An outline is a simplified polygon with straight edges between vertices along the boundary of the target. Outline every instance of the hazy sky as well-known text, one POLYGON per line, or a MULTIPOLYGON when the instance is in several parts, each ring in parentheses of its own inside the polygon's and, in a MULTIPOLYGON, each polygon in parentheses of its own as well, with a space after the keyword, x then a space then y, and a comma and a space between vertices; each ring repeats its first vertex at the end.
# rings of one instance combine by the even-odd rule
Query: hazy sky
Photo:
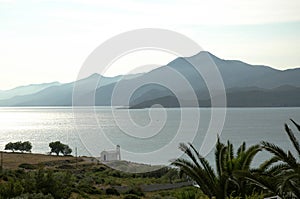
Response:
MULTIPOLYGON (((234 0, 202 0, 187 1, 155 0, 132 0, 128 1, 122 0, 55 0, 51 1, 45 0, 41 1, 35 0, 0 0, 0 89, 6 89, 25 84, 57 81, 66 82, 75 80, 80 67, 88 55, 105 40, 122 32, 140 28, 164 28, 179 32, 198 42, 203 49, 209 51, 219 57, 226 59, 238 59, 253 64, 262 64, 281 69, 300 67, 300 0, 294 0, 234 0)), ((110 75, 127 72, 129 67, 122 64, 111 71, 110 75)), ((165 64, 173 58, 169 56, 160 56, 164 58, 157 58, 157 62, 165 64)))

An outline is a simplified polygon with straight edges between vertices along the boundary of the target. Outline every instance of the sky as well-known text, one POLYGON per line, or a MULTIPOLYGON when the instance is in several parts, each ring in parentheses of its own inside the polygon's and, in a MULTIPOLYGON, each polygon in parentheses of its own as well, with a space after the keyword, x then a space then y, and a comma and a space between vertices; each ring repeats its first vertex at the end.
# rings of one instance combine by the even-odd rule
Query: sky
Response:
MULTIPOLYGON (((120 33, 140 28, 163 28, 178 32, 185 35, 195 41, 204 49, 223 59, 230 59, 241 60, 248 63, 266 65, 282 70, 300 67, 300 0, 294 0, 285 1, 281 0, 209 0, 188 0, 184 1, 168 0, 81 0, 0 0, 0 90, 10 89, 17 86, 37 83, 57 81, 64 82, 70 82, 75 80, 84 61, 93 50, 103 42, 120 33)), ((107 75, 111 76, 127 73, 131 71, 140 71, 133 68, 138 66, 150 64, 165 65, 175 57, 155 52, 144 52, 119 61, 119 64, 115 64, 107 75)))

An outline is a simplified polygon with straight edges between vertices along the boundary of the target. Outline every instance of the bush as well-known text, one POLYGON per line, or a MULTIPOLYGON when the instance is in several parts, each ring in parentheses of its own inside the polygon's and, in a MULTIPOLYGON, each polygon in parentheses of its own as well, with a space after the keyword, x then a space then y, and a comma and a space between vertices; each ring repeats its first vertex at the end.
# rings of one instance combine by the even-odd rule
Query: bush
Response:
MULTIPOLYGON (((26 172, 22 170, 18 170, 16 171, 6 171, 1 173, 0 178, 0 198, 3 199, 14 198, 14 197, 27 199, 31 198, 35 199, 42 198, 48 199, 52 198, 57 199, 69 198, 73 190, 74 182, 71 173, 67 172, 55 172, 51 170, 42 170, 26 172)), ((96 189, 92 189, 93 193, 102 193, 96 189)), ((23 166, 27 167, 28 165, 24 164, 23 166)))
POLYGON ((67 170, 71 169, 75 169, 75 166, 66 164, 64 164, 57 167, 59 169, 63 169, 67 170))
POLYGON ((38 168, 36 167, 38 166, 27 163, 22 163, 24 164, 20 164, 19 167, 24 169, 33 170, 38 168))
POLYGON ((121 194, 114 188, 107 188, 105 191, 106 194, 109 195, 115 195, 119 196, 121 194))
POLYGON ((49 194, 45 195, 41 193, 36 193, 30 194, 26 193, 28 194, 23 194, 17 197, 13 198, 14 199, 55 199, 49 194))
POLYGON ((64 198, 68 198, 71 194, 71 189, 73 182, 73 180, 71 174, 67 172, 57 172, 55 173, 52 171, 39 170, 36 174, 35 176, 36 182, 36 189, 44 194, 50 194, 56 199, 64 198))
POLYGON ((127 194, 131 194, 139 196, 144 196, 144 194, 141 189, 140 187, 134 187, 125 192, 127 194))
POLYGON ((125 196, 124 199, 140 199, 140 197, 136 195, 132 194, 129 194, 125 196))
POLYGON ((75 189, 78 190, 81 192, 83 192, 89 194, 103 194, 102 191, 93 186, 86 185, 83 185, 79 186, 75 189))
POLYGON ((151 198, 149 199, 161 199, 163 198, 159 195, 158 194, 151 196, 151 198))
POLYGON ((12 198, 21 195, 23 193, 24 189, 20 181, 19 180, 15 180, 11 178, 9 178, 8 182, 0 184, 0 196, 2 196, 2 198, 12 198))
POLYGON ((79 180, 78 185, 77 183, 76 189, 89 194, 102 194, 102 191, 98 189, 95 189, 97 188, 93 186, 94 182, 93 178, 86 176, 81 176, 82 180, 79 180))

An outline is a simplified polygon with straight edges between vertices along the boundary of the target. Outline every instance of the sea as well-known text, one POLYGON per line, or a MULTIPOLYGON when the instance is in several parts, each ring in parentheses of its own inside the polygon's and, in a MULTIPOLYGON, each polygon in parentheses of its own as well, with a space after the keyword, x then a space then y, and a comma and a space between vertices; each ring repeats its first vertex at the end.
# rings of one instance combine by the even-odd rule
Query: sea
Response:
MULTIPOLYGON (((292 118, 300 123, 300 108, 161 108, 139 109, 126 109, 118 107, 1 107, 0 112, 0 150, 3 151, 7 142, 29 141, 33 144, 32 153, 46 154, 50 151, 49 142, 59 141, 70 146, 73 151, 71 155, 100 157, 101 151, 114 150, 118 144, 121 149, 121 159, 129 161, 154 165, 167 165, 173 160, 179 157, 184 157, 182 152, 179 148, 180 143, 190 143, 206 157, 213 166, 214 164, 214 147, 218 136, 226 144, 228 140, 234 145, 235 151, 244 142, 249 146, 265 141, 276 144, 286 150, 294 151, 293 147, 284 130, 284 126, 286 122, 295 133, 296 137, 300 140, 300 134, 288 119, 292 118)), ((254 158, 253 167, 258 165, 271 156, 266 152, 261 152, 254 158)))

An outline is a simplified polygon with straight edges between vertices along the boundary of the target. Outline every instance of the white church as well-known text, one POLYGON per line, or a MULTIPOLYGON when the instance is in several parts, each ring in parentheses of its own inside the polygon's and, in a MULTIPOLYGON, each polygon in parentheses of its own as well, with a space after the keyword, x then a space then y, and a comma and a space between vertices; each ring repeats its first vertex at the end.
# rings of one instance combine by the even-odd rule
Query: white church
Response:
POLYGON ((121 160, 120 147, 121 146, 117 145, 115 150, 105 150, 100 153, 100 160, 103 162, 113 161, 117 160, 121 160))

